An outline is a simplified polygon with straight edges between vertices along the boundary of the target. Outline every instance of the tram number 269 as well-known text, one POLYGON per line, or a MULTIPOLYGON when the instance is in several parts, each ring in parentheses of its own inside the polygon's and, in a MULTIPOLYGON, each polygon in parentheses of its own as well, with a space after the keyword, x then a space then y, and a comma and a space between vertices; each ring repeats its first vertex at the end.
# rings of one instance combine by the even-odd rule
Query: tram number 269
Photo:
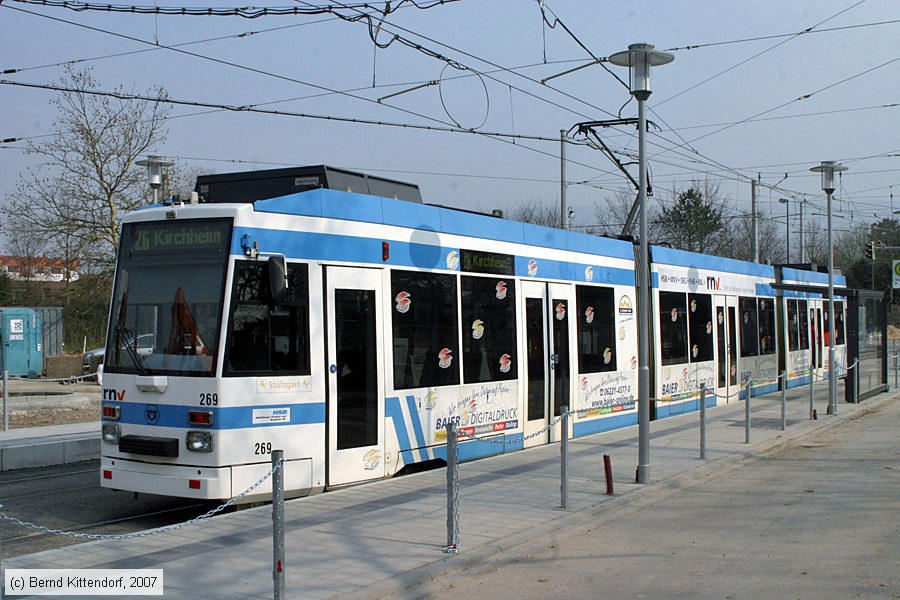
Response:
POLYGON ((254 446, 255 448, 254 454, 259 455, 270 455, 272 451, 272 442, 256 442, 254 446))

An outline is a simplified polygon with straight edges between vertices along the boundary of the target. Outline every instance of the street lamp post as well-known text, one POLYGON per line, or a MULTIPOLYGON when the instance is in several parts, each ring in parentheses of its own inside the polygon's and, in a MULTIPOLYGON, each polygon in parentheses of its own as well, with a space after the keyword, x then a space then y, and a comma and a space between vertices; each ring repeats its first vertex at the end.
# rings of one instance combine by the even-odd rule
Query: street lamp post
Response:
POLYGON ((849 168, 832 161, 824 161, 809 171, 821 173, 821 186, 826 195, 828 262, 828 295, 829 353, 828 357, 829 375, 829 397, 828 414, 836 415, 837 411, 836 399, 835 348, 836 338, 834 308, 834 262, 833 257, 834 253, 832 231, 832 195, 835 189, 834 178, 834 173, 845 171, 849 168))
POLYGON ((609 62, 618 66, 629 67, 630 91, 638 105, 639 169, 639 281, 639 350, 638 363, 639 367, 638 392, 639 457, 636 478, 637 483, 649 483, 650 423, 650 357, 649 344, 651 295, 649 285, 649 256, 647 210, 647 193, 646 128, 645 104, 651 92, 650 67, 664 65, 674 60, 674 55, 668 52, 656 51, 652 44, 638 43, 629 45, 628 50, 609 56, 609 62))
POLYGON ((790 245, 789 222, 789 199, 785 198, 780 198, 778 201, 786 206, 786 235, 785 239, 786 245, 786 263, 790 265, 790 245))
POLYGON ((143 166, 147 167, 148 173, 148 181, 153 193, 153 203, 158 204, 158 192, 162 185, 163 181, 163 177, 162 168, 174 165, 174 161, 169 161, 160 156, 154 155, 148 155, 147 159, 135 162, 136 166, 143 166))

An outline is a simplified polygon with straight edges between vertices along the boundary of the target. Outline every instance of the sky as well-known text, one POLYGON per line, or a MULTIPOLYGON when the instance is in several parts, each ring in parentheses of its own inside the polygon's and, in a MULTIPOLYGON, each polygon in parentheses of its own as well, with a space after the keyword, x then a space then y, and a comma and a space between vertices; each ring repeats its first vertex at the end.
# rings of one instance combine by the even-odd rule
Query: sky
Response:
MULTIPOLYGON (((159 84, 177 101, 292 113, 279 115, 173 105, 165 142, 151 150, 189 168, 211 173, 324 163, 420 184, 425 202, 484 211, 538 202, 557 206, 560 196, 560 135, 582 122, 635 116, 637 109, 627 90, 628 70, 603 63, 589 65, 641 41, 674 53, 674 62, 652 70, 652 94, 648 101, 648 154, 655 205, 671 205, 673 195, 697 181, 712 180, 731 202, 731 216, 750 209, 751 179, 759 179, 760 212, 783 229, 786 209, 777 199, 790 198, 791 228, 797 227, 797 202, 804 201, 806 218, 823 219, 825 200, 818 175, 808 171, 825 159, 846 165, 833 206, 835 232, 890 216, 900 199, 900 4, 894 0, 704 0, 688 1, 519 0, 393 1, 389 17, 378 18, 385 5, 287 1, 260 4, 271 9, 330 7, 351 20, 324 14, 275 14, 255 18, 128 13, 69 9, 77 3, 4 0, 0 7, 0 69, 2 82, 58 85, 66 63, 91 69, 101 91, 121 88, 140 94, 159 84), (586 67, 546 81, 542 80, 580 66, 586 67)), ((0 140, 17 139, 0 145, 0 203, 37 157, 25 154, 26 141, 44 141, 57 114, 50 103, 57 91, 0 84, 0 140)), ((567 196, 577 227, 605 221, 605 199, 630 189, 628 179, 601 153, 572 132, 566 145, 567 196)), ((637 137, 633 125, 598 131, 622 162, 637 161, 637 137)), ((145 0, 138 8, 235 8, 241 3, 145 0)))

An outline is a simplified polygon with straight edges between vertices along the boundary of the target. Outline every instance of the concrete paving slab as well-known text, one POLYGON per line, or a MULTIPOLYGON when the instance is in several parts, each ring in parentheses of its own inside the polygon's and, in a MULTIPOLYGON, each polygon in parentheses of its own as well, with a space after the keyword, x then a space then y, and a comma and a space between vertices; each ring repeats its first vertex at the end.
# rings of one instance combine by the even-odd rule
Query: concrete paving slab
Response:
MULTIPOLYGON (((542 446, 460 465, 460 554, 442 553, 446 539, 446 472, 442 469, 289 501, 285 508, 286 554, 286 598, 381 598, 403 596, 436 577, 466 569, 572 527, 605 519, 661 498, 684 485, 732 469, 781 445, 834 425, 895 398, 884 393, 859 405, 841 404, 839 414, 812 421, 806 419, 805 387, 788 392, 794 399, 788 408, 793 425, 786 431, 766 426, 753 429, 752 444, 743 443, 743 403, 708 409, 707 460, 699 460, 698 413, 690 413, 651 423, 651 485, 634 484, 637 449, 637 427, 609 432, 571 441, 569 510, 560 510, 559 445, 542 446), (606 496, 602 468, 602 454, 611 455, 616 495, 606 496)), ((147 538, 97 541, 5 560, 3 568, 34 568, 48 564, 98 568, 164 568, 167 597, 265 598, 272 597, 271 508, 266 506, 224 515, 147 538), (99 552, 89 552, 93 545, 101 545, 99 552)), ((780 409, 780 397, 753 398, 753 423, 780 409)), ((818 402, 824 408, 822 385, 818 402)))

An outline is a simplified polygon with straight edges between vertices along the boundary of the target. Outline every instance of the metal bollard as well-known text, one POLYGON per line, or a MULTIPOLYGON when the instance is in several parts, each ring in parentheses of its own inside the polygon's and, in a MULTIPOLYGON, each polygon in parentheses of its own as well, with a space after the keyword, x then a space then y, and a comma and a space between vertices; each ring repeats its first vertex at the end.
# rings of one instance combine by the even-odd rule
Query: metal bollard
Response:
POLYGON ((786 371, 782 371, 781 376, 781 430, 784 431, 786 430, 786 400, 787 378, 786 371))
POLYGON ((745 443, 749 444, 751 440, 750 409, 750 401, 752 390, 752 379, 748 379, 746 388, 745 411, 745 443))
POLYGON ((809 419, 812 420, 815 418, 814 397, 814 391, 815 371, 813 367, 810 367, 809 399, 809 419))
POLYGON ((561 456, 560 471, 561 481, 560 491, 561 499, 561 509, 568 509, 568 421, 569 415, 568 410, 568 406, 563 405, 561 408, 561 443, 560 448, 561 456))
POLYGON ((603 457, 604 463, 604 468, 606 484, 606 494, 610 496, 614 496, 614 485, 611 461, 611 456, 605 453, 603 457))
POLYGON ((701 382, 700 391, 700 458, 701 460, 706 458, 706 437, 707 439, 706 430, 706 384, 701 382))
POLYGON ((284 596, 285 578, 284 569, 285 547, 284 512, 284 483, 283 450, 273 450, 271 456, 272 472, 272 509, 273 531, 273 570, 274 600, 281 600, 284 596))
POLYGON ((454 554, 458 553, 459 544, 458 515, 459 506, 458 489, 458 441, 455 426, 450 418, 451 423, 446 424, 447 438, 447 542, 443 552, 454 554))
POLYGON ((900 354, 894 354, 894 387, 900 387, 897 384, 897 376, 900 375, 900 354))

